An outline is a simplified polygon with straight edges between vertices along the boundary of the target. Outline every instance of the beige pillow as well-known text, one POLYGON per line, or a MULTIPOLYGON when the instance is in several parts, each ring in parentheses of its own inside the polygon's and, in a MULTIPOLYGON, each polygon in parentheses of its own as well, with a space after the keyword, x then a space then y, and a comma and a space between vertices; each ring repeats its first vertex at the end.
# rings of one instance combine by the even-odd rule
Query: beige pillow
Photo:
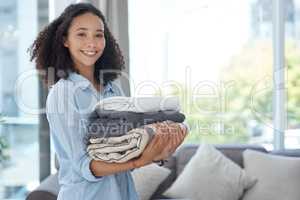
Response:
POLYGON ((133 178, 138 195, 140 200, 149 200, 160 184, 168 177, 171 172, 168 168, 161 167, 156 164, 151 164, 134 170, 132 173, 133 178))
POLYGON ((196 153, 173 184, 164 194, 168 197, 173 198, 188 198, 196 200, 238 200, 243 194, 244 190, 251 187, 255 182, 255 180, 247 176, 244 171, 240 167, 217 150, 212 145, 202 144, 198 149, 196 153))
POLYGON ((300 200, 300 158, 296 158, 280 156, 272 155, 251 150, 246 150, 243 155, 244 159, 244 164, 246 172, 251 175, 256 177, 258 179, 257 183, 254 187, 247 191, 243 199, 244 200, 257 200, 261 199, 266 200, 300 200))

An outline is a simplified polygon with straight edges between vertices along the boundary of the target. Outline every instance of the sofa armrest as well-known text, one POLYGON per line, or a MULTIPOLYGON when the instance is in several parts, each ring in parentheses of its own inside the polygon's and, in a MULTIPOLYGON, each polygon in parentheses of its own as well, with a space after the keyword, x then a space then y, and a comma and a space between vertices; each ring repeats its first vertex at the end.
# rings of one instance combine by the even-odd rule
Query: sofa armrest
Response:
POLYGON ((41 183, 36 189, 29 193, 29 194, 26 198, 26 200, 56 200, 59 190, 58 176, 57 173, 56 174, 48 176, 45 180, 41 182, 41 183))

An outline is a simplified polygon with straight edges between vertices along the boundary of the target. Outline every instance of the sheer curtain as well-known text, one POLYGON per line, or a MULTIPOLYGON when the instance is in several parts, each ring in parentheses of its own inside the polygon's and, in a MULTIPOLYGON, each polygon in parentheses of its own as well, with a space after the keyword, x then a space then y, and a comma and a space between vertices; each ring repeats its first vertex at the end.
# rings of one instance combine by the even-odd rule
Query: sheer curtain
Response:
POLYGON ((125 62, 125 69, 119 81, 126 96, 130 96, 129 75, 129 45, 128 22, 128 1, 126 0, 97 0, 95 1, 91 1, 91 3, 96 4, 98 8, 102 11, 106 18, 109 27, 111 31, 115 37, 118 43, 119 44, 123 54, 125 62))

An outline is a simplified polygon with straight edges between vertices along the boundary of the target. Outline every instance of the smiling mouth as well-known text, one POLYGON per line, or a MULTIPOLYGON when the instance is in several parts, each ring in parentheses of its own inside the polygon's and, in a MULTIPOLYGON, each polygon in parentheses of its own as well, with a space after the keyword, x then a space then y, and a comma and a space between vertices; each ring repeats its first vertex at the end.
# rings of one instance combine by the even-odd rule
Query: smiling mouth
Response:
POLYGON ((80 50, 80 52, 86 56, 91 57, 95 56, 97 53, 97 51, 92 51, 84 50, 80 50))

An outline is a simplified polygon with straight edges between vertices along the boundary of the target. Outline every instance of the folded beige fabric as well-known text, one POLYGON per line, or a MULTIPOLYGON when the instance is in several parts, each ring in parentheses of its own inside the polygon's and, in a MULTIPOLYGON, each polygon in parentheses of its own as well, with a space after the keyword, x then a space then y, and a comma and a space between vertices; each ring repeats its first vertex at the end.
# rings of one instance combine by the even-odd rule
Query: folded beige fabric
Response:
POLYGON ((126 134, 122 136, 117 137, 99 138, 94 138, 90 139, 90 145, 88 145, 87 150, 89 156, 95 160, 99 160, 111 163, 119 163, 126 162, 130 160, 139 156, 143 151, 152 138, 155 131, 153 130, 154 128, 150 126, 145 127, 133 129, 126 134))

